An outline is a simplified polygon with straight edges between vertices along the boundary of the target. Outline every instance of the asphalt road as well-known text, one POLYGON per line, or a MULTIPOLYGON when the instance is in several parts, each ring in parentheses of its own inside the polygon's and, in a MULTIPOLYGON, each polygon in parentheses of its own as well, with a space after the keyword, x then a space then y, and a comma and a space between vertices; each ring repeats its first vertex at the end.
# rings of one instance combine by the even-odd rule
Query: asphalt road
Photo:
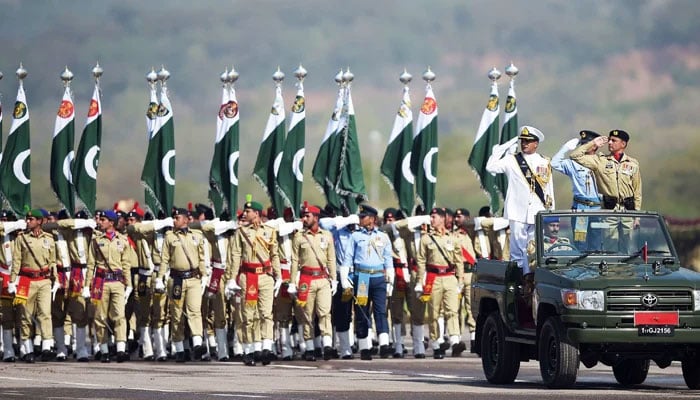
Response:
POLYGON ((663 370, 652 363, 648 378, 643 385, 627 388, 617 384, 609 367, 599 365, 591 369, 581 369, 575 387, 567 390, 549 390, 540 383, 539 367, 536 362, 523 363, 517 380, 513 385, 493 386, 485 380, 481 371, 481 360, 469 353, 459 358, 447 358, 443 360, 387 359, 375 359, 371 361, 350 360, 276 362, 268 366, 246 367, 240 363, 196 362, 177 364, 171 361, 163 363, 137 361, 105 364, 94 362, 80 364, 73 361, 29 364, 19 362, 14 364, 0 363, 0 400, 31 398, 36 399, 199 399, 337 399, 427 399, 436 400, 462 398, 495 400, 516 397, 531 399, 631 399, 672 397, 676 399, 698 399, 700 392, 686 389, 678 362, 663 370))

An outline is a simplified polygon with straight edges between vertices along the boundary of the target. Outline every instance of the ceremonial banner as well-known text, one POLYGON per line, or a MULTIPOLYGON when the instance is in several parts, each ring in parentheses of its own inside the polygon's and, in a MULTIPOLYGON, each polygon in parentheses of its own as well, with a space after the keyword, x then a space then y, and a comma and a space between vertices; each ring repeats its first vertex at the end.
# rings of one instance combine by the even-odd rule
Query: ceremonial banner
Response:
POLYGON ((22 81, 20 79, 13 115, 12 123, 0 165, 0 191, 12 210, 19 216, 24 215, 25 206, 31 207, 30 164, 30 132, 28 107, 22 81))
POLYGON ((77 197, 84 205, 90 215, 94 215, 96 204, 96 185, 97 173, 101 148, 102 124, 102 109, 101 105, 99 84, 96 82, 92 98, 90 102, 87 119, 78 148, 75 161, 73 165, 73 181, 77 197))
MULTIPOLYGON (((305 101, 303 83, 304 82, 300 81, 294 103, 291 108, 292 113, 289 130, 284 146, 282 159, 277 177, 277 188, 279 195, 283 198, 285 205, 291 207, 294 217, 298 219, 300 205, 302 201, 303 167, 303 163, 305 152, 305 101)), ((282 210, 277 210, 281 214, 282 210)))
POLYGON ((410 169, 413 138, 412 112, 408 86, 404 86, 403 97, 399 109, 395 118, 391 134, 380 169, 382 175, 397 196, 399 207, 404 213, 407 216, 411 215, 414 205, 414 177, 410 169))
POLYGON ((345 87, 342 85, 339 89, 334 109, 330 118, 315 161, 312 170, 312 177, 325 195, 327 203, 337 210, 340 210, 340 198, 335 191, 335 177, 337 176, 338 160, 339 153, 333 153, 341 149, 335 144, 338 140, 338 130, 344 99, 345 87))
POLYGON ((51 185, 53 190, 62 206, 72 216, 75 211, 75 198, 72 179, 72 165, 75 154, 73 150, 75 131, 74 122, 75 116, 73 99, 72 98, 70 87, 66 85, 61 103, 58 109, 52 141, 50 172, 51 185))
MULTIPOLYGON (((507 142, 518 135, 518 127, 517 104, 514 86, 514 80, 511 78, 509 90, 505 105, 505 112, 504 123, 501 132, 499 145, 507 142)), ((507 192, 507 178, 505 174, 498 174, 496 177, 496 182, 498 190, 504 199, 507 192)))
POLYGON ((228 209, 231 216, 235 215, 237 207, 239 144, 239 110, 234 87, 228 82, 223 88, 222 99, 217 118, 217 129, 214 150, 214 156, 211 163, 209 179, 209 198, 213 205, 217 216, 221 216, 224 209, 228 209))
POLYGON ((345 99, 339 127, 339 133, 340 135, 336 144, 340 146, 337 178, 335 186, 336 193, 341 196, 341 208, 345 205, 350 214, 354 214, 357 210, 359 204, 367 198, 361 159, 359 141, 357 133, 354 108, 352 100, 350 84, 348 84, 345 94, 345 99))
POLYGON ((492 151, 492 147, 499 143, 499 100, 498 96, 497 83, 493 82, 488 102, 482 116, 480 124, 477 131, 473 147, 468 159, 469 164, 480 180, 482 188, 490 199, 490 206, 492 211, 495 212, 499 209, 499 200, 498 189, 496 183, 496 177, 486 171, 486 165, 492 151))
POLYGON ((415 178, 415 183, 416 195, 419 201, 425 208, 428 212, 435 204, 435 188, 437 180, 438 158, 438 139, 437 135, 438 131, 438 106, 431 85, 427 83, 426 90, 426 94, 418 116, 416 130, 413 141, 411 160, 411 170, 415 178))
POLYGON ((284 207, 284 201, 276 189, 276 179, 282 158, 285 136, 285 114, 281 88, 278 83, 275 93, 275 97, 266 126, 254 168, 253 176, 263 188, 270 199, 272 205, 280 215, 284 207))

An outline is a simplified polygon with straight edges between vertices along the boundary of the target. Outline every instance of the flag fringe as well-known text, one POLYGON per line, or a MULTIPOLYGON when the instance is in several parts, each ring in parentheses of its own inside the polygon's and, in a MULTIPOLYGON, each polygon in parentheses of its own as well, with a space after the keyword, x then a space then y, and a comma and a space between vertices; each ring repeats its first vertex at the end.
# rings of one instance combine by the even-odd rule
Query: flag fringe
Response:
MULTIPOLYGON (((167 214, 170 210, 165 210, 162 204, 158 198, 157 197, 154 190, 147 183, 143 181, 140 182, 144 188, 148 195, 152 198, 158 208, 162 210, 167 214)), ((156 217, 157 219, 158 211, 160 210, 150 210, 153 214, 155 219, 156 217)), ((149 207, 147 203, 146 206, 149 210, 150 209, 150 205, 149 207)))

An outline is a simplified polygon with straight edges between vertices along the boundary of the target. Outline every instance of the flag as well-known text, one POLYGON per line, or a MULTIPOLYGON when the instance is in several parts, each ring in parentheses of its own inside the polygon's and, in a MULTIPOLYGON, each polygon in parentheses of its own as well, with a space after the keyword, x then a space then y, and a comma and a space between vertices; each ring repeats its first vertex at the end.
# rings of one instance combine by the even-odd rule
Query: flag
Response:
POLYGON ((488 102, 482 116, 480 124, 477 131, 473 147, 468 159, 468 163, 479 178, 481 183, 481 187, 489 197, 491 210, 495 213, 499 208, 499 203, 498 191, 496 183, 496 177, 486 171, 486 165, 492 151, 492 147, 498 143, 499 115, 499 100, 498 95, 497 84, 494 80, 488 102))
POLYGON ((340 148, 336 146, 340 116, 343 106, 345 87, 341 85, 336 99, 336 103, 334 109, 330 118, 315 161, 312 170, 312 177, 325 195, 327 203, 335 209, 340 211, 340 198, 335 191, 335 178, 337 175, 337 166, 338 154, 333 153, 340 148))
POLYGON ((74 121, 75 117, 74 107, 70 87, 66 85, 61 103, 58 109, 52 141, 50 172, 50 177, 52 188, 62 206, 68 211, 69 215, 73 215, 75 208, 75 201, 72 177, 72 165, 75 154, 73 150, 75 131, 74 121))
MULTIPOLYGON (((0 163, 1 165, 2 155, 2 121, 3 117, 2 110, 2 102, 1 100, 2 96, 0 93, 0 163)), ((0 199, 2 199, 2 196, 0 192, 0 199)))
POLYGON ((214 148, 214 156, 211 163, 209 179, 209 198, 213 205, 217 216, 221 215, 225 208, 233 216, 237 210, 238 169, 239 147, 239 110, 235 90, 231 84, 227 83, 223 88, 221 105, 218 112, 217 123, 217 130, 214 148))
POLYGON ((168 215, 173 206, 175 181, 175 154, 173 111, 169 100, 167 87, 163 82, 159 103, 155 103, 155 88, 151 87, 151 102, 146 115, 152 123, 147 122, 150 133, 146 158, 141 177, 141 182, 145 189, 145 196, 146 204, 157 217, 160 211, 168 215), (153 105, 158 104, 156 109, 153 105))
POLYGON ((101 151, 102 121, 102 109, 101 105, 99 84, 96 82, 92 98, 90 102, 86 124, 84 128, 73 165, 73 182, 77 198, 84 204, 87 211, 90 215, 94 214, 96 206, 96 183, 99 158, 101 151))
POLYGON ((404 213, 404 215, 411 215, 414 205, 414 177, 411 171, 411 155, 413 130, 411 105, 408 86, 405 86, 402 100, 396 116, 387 147, 380 169, 381 174, 397 196, 399 207, 404 213))
POLYGON ((359 141, 357 133, 354 108, 352 100, 350 84, 348 84, 345 93, 345 99, 339 125, 339 133, 340 135, 336 144, 339 148, 339 162, 337 170, 337 179, 335 185, 335 190, 337 194, 341 196, 341 208, 346 207, 351 214, 356 213, 359 203, 367 199, 366 190, 364 180, 359 141))
MULTIPOLYGON (((518 135, 518 127, 517 104, 514 86, 514 80, 511 78, 509 90, 505 105, 505 112, 504 123, 501 132, 499 145, 507 142, 518 135)), ((496 181, 497 187, 503 198, 505 198, 508 186, 506 174, 498 174, 496 177, 496 181)))
POLYGON ((266 126, 254 168, 253 176, 263 188, 267 194, 273 206, 279 214, 284 209, 284 202, 282 198, 276 190, 276 179, 281 161, 285 137, 285 114, 281 88, 278 84, 275 93, 275 97, 266 126))
POLYGON ((13 119, 0 166, 0 191, 12 210, 18 215, 24 215, 25 206, 31 207, 30 166, 30 132, 28 107, 22 81, 20 81, 13 113, 13 119))
POLYGON ((415 178, 416 195, 419 201, 428 212, 435 204, 435 188, 437 179, 438 157, 438 106, 431 86, 429 83, 426 88, 426 94, 418 116, 415 134, 413 138, 411 160, 411 170, 415 178))
POLYGON ((303 83, 304 82, 300 81, 294 103, 291 108, 292 114, 288 134, 284 145, 283 154, 277 178, 277 189, 285 204, 291 208, 295 218, 299 216, 299 207, 302 201, 303 167, 303 161, 305 153, 305 101, 303 83))

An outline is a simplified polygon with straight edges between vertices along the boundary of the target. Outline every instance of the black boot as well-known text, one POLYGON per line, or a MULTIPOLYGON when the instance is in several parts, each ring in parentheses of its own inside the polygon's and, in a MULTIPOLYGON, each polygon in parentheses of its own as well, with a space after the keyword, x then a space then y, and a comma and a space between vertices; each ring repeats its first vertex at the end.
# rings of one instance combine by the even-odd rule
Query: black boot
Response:
POLYGON ((380 357, 383 359, 389 358, 390 357, 392 353, 392 349, 387 345, 381 345, 379 351, 380 357))
POLYGON ((443 359, 444 357, 444 351, 440 349, 434 349, 433 352, 433 358, 436 359, 443 359))
POLYGON ((452 345, 452 357, 459 357, 466 349, 466 344, 462 341, 459 342, 452 345))
POLYGON ((34 363, 35 361, 35 357, 33 353, 27 353, 24 358, 24 361, 27 363, 34 363))
POLYGON ((186 355, 187 354, 183 351, 181 352, 176 352, 176 356, 175 356, 177 364, 178 363, 185 363, 187 358, 186 355))
POLYGON ((203 346, 199 345, 195 346, 194 345, 193 352, 194 360, 199 361, 201 361, 204 350, 203 346))
POLYGON ((116 356, 117 358, 117 362, 120 363, 124 362, 129 360, 129 354, 123 351, 118 351, 116 356))
POLYGON ((303 357, 305 361, 316 361, 316 357, 315 356, 314 351, 309 350, 305 351, 305 352, 303 357))
POLYGON ((248 353, 243 355, 242 360, 245 366, 255 366, 256 364, 256 362, 253 354, 248 353))
POLYGON ((102 353, 100 359, 102 363, 108 363, 111 361, 110 358, 109 352, 104 352, 106 353, 102 353))
POLYGON ((270 350, 264 349, 263 351, 262 349, 261 360, 263 365, 269 365, 272 360, 272 354, 270 350))
POLYGON ((329 346, 325 346, 323 349, 323 359, 326 361, 331 360, 329 359, 333 358, 334 349, 329 346))
POLYGON ((360 351, 361 357, 360 355, 361 360, 372 360, 372 357, 371 350, 367 349, 360 351))

